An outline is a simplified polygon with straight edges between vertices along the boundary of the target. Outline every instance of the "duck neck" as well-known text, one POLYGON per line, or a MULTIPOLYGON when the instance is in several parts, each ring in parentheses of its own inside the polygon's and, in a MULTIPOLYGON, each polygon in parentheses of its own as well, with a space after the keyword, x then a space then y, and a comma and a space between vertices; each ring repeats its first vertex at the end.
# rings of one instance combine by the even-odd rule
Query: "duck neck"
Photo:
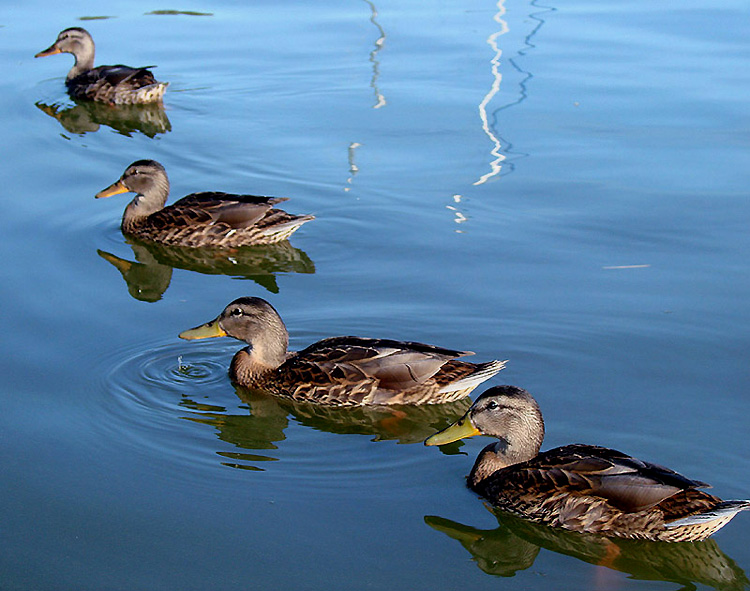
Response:
POLYGON ((67 76, 67 81, 75 78, 81 74, 94 68, 95 48, 93 43, 83 43, 78 46, 73 54, 75 61, 73 66, 67 76))
POLYGON ((169 194, 170 186, 166 175, 156 177, 153 181, 153 185, 143 192, 136 195, 136 196, 127 207, 124 213, 122 223, 122 229, 126 232, 131 231, 136 228, 150 215, 162 209, 166 203, 169 194))
POLYGON ((286 350, 279 352, 278 347, 271 349, 254 341, 252 345, 237 352, 231 361, 230 374, 234 380, 241 385, 252 387, 262 385, 266 375, 278 368, 287 358, 286 350))
POLYGON ((250 348, 248 347, 237 352, 234 356, 231 363, 229 373, 233 380, 240 385, 248 387, 255 387, 262 384, 265 374, 273 370, 273 368, 261 365, 254 360, 250 348))
POLYGON ((519 436, 508 438, 501 438, 496 442, 485 447, 479 455, 468 477, 469 485, 476 486, 496 471, 533 459, 538 455, 544 436, 544 427, 543 422, 537 424, 529 431, 519 436))
POLYGON ((278 322, 266 327, 261 333, 253 337, 251 346, 246 349, 254 365, 258 367, 260 371, 268 371, 278 368, 287 358, 288 334, 282 322, 278 322))

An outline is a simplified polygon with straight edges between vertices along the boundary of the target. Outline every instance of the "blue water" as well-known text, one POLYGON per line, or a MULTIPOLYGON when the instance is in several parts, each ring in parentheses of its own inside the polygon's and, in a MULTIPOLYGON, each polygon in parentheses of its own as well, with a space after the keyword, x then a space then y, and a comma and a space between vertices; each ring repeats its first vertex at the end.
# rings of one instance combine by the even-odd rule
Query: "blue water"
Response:
POLYGON ((748 5, 731 0, 713 3, 591 2, 367 2, 192 2, 172 7, 144 2, 73 2, 56 5, 33 0, 8 8, 0 22, 4 198, 0 203, 1 298, 6 333, 1 346, 0 433, 4 453, 0 495, 0 589, 211 589, 222 586, 312 589, 614 589, 747 588, 749 515, 740 515, 705 545, 605 547, 495 519, 462 480, 486 440, 476 437, 443 453, 420 442, 461 413, 465 404, 395 414, 384 410, 336 412, 237 395, 225 372, 238 341, 182 342, 177 333, 212 318, 233 298, 251 294, 271 300, 290 328, 292 349, 338 334, 402 338, 475 351, 477 360, 509 359, 508 368, 489 382, 521 385, 537 396, 547 421, 546 447, 580 441, 614 447, 711 483, 724 498, 750 498, 748 330, 750 311, 748 164, 748 5), (281 250, 251 250, 236 261, 169 261, 125 241, 118 226, 127 198, 92 199, 140 157, 160 160, 170 175, 173 199, 200 189, 288 196, 287 211, 316 214, 281 250), (97 41, 97 63, 157 64, 156 77, 170 82, 163 110, 135 123, 73 106, 63 87, 71 56, 32 58, 68 26, 85 26, 97 41))

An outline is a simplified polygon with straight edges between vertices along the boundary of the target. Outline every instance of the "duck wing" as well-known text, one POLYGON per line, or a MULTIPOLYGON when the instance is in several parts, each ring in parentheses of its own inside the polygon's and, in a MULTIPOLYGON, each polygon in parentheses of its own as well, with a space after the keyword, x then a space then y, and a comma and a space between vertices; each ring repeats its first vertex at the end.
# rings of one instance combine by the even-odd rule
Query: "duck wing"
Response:
POLYGON ((73 98, 103 102, 113 105, 134 104, 142 104, 160 101, 168 84, 156 81, 152 73, 146 68, 133 68, 121 65, 114 66, 101 66, 84 72, 66 81, 67 88, 73 98))
POLYGON ((670 469, 634 458, 618 451, 596 446, 576 444, 553 449, 540 454, 532 460, 500 470, 479 485, 486 490, 485 496, 495 494, 501 489, 531 490, 547 495, 564 492, 580 495, 589 495, 604 498, 615 507, 627 512, 635 512, 645 510, 656 505, 680 492, 710 486, 705 483, 689 479, 670 469))
POLYGON ((137 68, 121 65, 114 66, 103 66, 95 69, 101 72, 101 78, 105 78, 107 82, 113 86, 123 84, 127 84, 135 88, 157 83, 153 73, 148 69, 155 66, 150 66, 137 68))
POLYGON ((322 340, 299 352, 282 365, 280 371, 294 375, 296 381, 303 380, 321 384, 341 382, 376 382, 380 388, 398 391, 405 390, 424 383, 431 378, 450 360, 473 353, 466 351, 457 351, 420 343, 356 337, 334 337, 322 340))
POLYGON ((230 194, 221 192, 202 192, 189 195, 149 216, 149 222, 155 229, 202 225, 225 225, 227 229, 244 229, 254 226, 271 211, 273 205, 287 199, 259 196, 230 194))
POLYGON ((125 84, 133 88, 137 88, 157 83, 155 78, 148 68, 152 67, 135 68, 123 65, 113 65, 111 66, 100 66, 84 72, 75 78, 76 84, 89 85, 101 84, 102 82, 114 87, 125 84))

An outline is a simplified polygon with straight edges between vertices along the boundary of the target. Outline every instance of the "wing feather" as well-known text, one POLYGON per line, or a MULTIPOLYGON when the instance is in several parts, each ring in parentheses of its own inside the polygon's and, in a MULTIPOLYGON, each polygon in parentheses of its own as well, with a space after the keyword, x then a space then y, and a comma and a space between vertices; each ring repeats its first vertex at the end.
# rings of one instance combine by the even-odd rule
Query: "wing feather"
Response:
POLYGON ((342 381, 362 381, 377 382, 381 388, 392 390, 405 390, 424 383, 435 375, 445 363, 457 357, 470 354, 470 352, 451 350, 425 344, 384 339, 372 339, 357 337, 334 337, 320 341, 301 351, 284 364, 285 369, 295 372, 300 372, 308 377, 316 376, 326 376, 329 380, 342 381))
POLYGON ((149 222, 155 229, 182 227, 201 225, 223 225, 224 231, 235 229, 245 229, 256 225, 271 210, 273 205, 286 199, 281 198, 265 197, 246 195, 237 195, 218 192, 203 192, 189 195, 149 216, 149 222))
POLYGON ((507 489, 530 490, 540 494, 565 493, 596 496, 606 499, 614 506, 624 511, 633 512, 647 509, 682 491, 706 487, 705 483, 689 479, 672 470, 633 458, 615 450, 589 445, 570 445, 544 452, 532 460, 500 470, 478 485, 484 490, 481 494, 492 498, 507 489))

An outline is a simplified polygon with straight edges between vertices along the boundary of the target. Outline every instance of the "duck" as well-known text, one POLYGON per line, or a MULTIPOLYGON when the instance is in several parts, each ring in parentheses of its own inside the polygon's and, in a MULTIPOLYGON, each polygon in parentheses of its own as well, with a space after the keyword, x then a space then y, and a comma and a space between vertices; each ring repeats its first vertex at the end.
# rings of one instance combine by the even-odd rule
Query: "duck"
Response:
POLYGON ((44 57, 61 53, 71 53, 76 61, 66 77, 66 85, 69 93, 73 99, 95 101, 115 105, 141 104, 161 102, 168 83, 157 81, 150 69, 155 66, 136 68, 120 65, 94 67, 95 47, 93 39, 88 31, 80 27, 71 27, 60 32, 55 42, 48 48, 36 54, 35 58, 44 57))
POLYGON ((228 372, 234 384, 295 400, 335 406, 436 404, 452 402, 466 397, 477 385, 493 376, 505 366, 505 360, 474 364, 456 358, 473 354, 469 351, 460 351, 419 343, 387 339, 344 336, 325 338, 298 352, 287 352, 289 334, 280 315, 270 303, 259 297, 241 297, 228 304, 216 319, 180 333, 178 337, 188 340, 229 336, 245 342, 249 346, 235 353, 228 372))
POLYGON ((739 512, 750 508, 749 500, 724 500, 698 489, 710 487, 706 483, 688 478, 672 470, 605 447, 582 444, 565 445, 540 453, 545 431, 543 418, 538 404, 529 392, 519 387, 506 385, 491 388, 480 395, 465 414, 456 422, 425 440, 425 446, 441 445, 476 435, 485 435, 499 439, 481 451, 467 479, 468 486, 496 508, 536 522, 575 531, 613 537, 671 542, 704 540, 725 525, 739 512))
POLYGON ((187 195, 170 206, 165 206, 170 190, 170 186, 166 170, 159 162, 152 160, 138 160, 127 167, 120 179, 95 195, 97 199, 131 191, 137 195, 126 208, 122 219, 121 228, 124 234, 149 242, 185 247, 215 247, 229 249, 250 245, 274 244, 287 239, 303 224, 315 218, 311 215, 296 216, 272 207, 288 198, 230 194, 221 192, 200 192, 187 195))

